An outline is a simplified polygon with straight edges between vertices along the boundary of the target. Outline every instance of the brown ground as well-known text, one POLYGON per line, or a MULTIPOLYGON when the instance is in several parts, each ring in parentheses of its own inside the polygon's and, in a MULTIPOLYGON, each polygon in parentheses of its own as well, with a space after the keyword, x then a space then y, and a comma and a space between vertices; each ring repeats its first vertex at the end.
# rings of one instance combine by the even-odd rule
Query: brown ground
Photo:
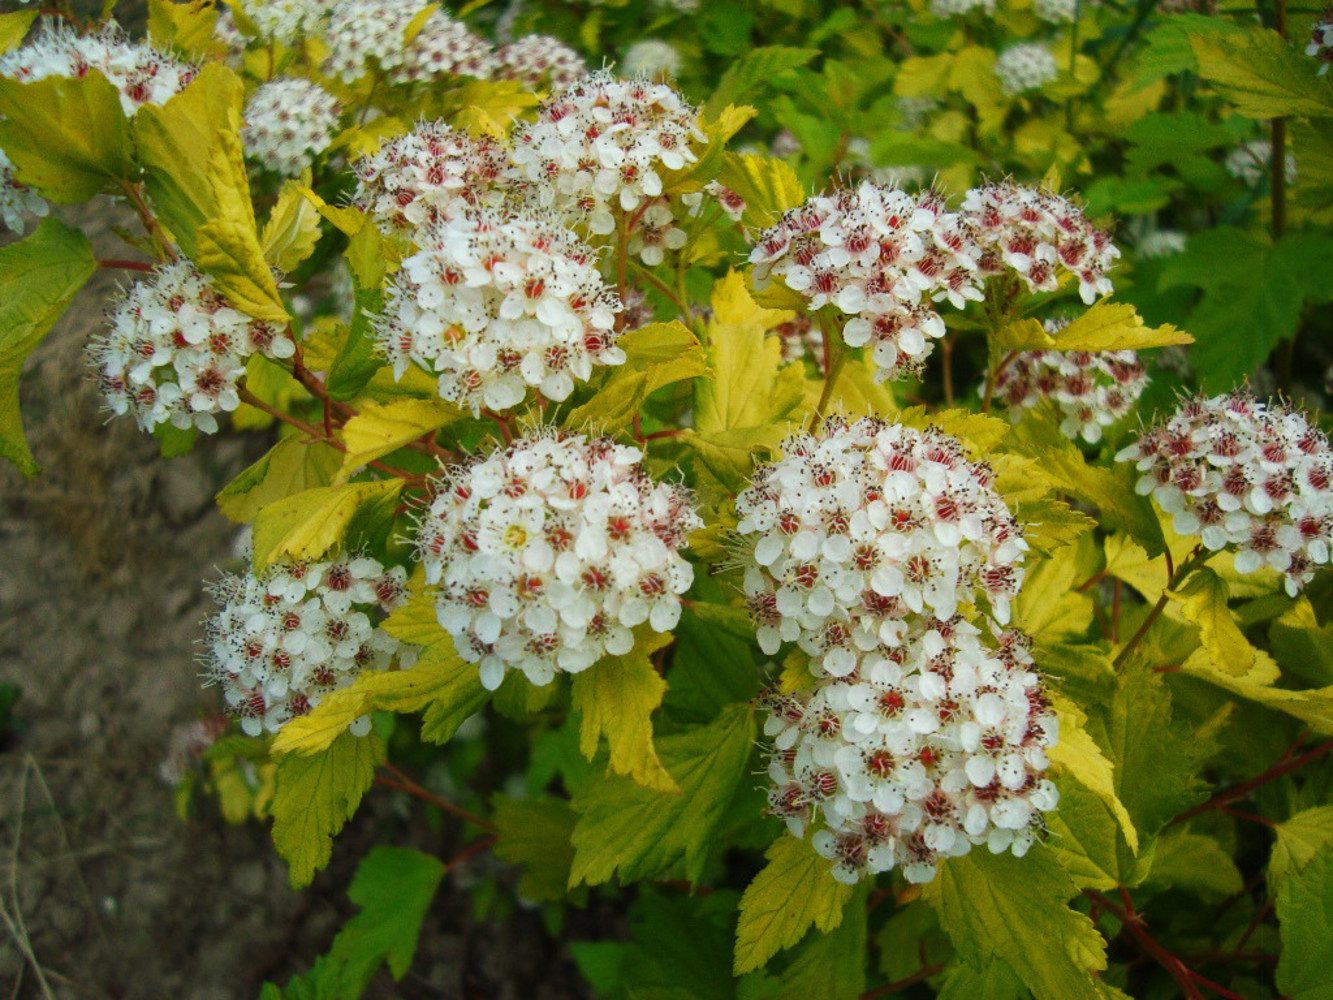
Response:
MULTIPOLYGON (((117 278, 100 272, 29 362, 21 396, 29 440, 45 473, 29 485, 9 466, 0 469, 0 681, 20 686, 16 733, 0 734, 0 999, 57 997, 204 1000, 252 1000, 266 977, 282 983, 321 953, 351 909, 344 892, 357 859, 374 842, 411 844, 447 857, 456 849, 449 832, 433 835, 389 791, 375 790, 335 845, 333 865, 304 893, 293 892, 262 825, 229 826, 207 805, 186 823, 175 817, 171 788, 157 774, 173 731, 219 708, 217 692, 200 688, 194 665, 199 622, 213 606, 199 585, 229 558, 237 530, 212 507, 211 495, 266 447, 264 440, 226 436, 204 440, 190 456, 166 461, 127 418, 105 424, 96 387, 87 380, 81 351, 117 278)), ((536 915, 522 912, 502 925, 475 925, 465 891, 447 880, 429 913, 412 973, 395 989, 385 977, 370 996, 559 999, 583 995, 577 976, 560 947, 546 939, 536 915)), ((93 206, 68 220, 103 233, 111 253, 106 206, 93 206)), ((471 865, 494 865, 483 855, 471 865)))

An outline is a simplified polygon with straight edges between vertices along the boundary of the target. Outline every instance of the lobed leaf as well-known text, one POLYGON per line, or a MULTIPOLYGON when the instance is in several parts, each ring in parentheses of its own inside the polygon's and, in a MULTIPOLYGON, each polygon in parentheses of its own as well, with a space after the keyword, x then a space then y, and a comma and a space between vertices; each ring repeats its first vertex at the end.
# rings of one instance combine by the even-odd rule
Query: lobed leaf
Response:
POLYGON ((341 541, 348 526, 359 513, 392 510, 403 487, 403 480, 388 479, 306 490, 267 505, 260 510, 254 521, 253 561, 256 572, 280 559, 309 560, 322 556, 341 541))

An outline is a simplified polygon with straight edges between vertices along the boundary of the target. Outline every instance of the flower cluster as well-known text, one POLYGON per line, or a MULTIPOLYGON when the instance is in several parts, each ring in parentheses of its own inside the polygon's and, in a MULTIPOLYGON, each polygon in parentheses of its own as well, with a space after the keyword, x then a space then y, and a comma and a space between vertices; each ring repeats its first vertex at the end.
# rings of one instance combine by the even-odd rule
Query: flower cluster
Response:
POLYGON ((439 9, 432 11, 411 41, 407 41, 407 31, 424 7, 420 0, 338 0, 331 9, 328 28, 329 54, 325 71, 350 83, 368 72, 367 60, 373 59, 391 84, 423 81, 448 74, 490 78, 497 68, 495 56, 489 45, 439 9))
POLYGON ((1320 60, 1319 75, 1327 74, 1333 63, 1333 7, 1326 10, 1318 22, 1312 28, 1311 40, 1305 49, 1305 53, 1320 60))
POLYGON ((844 326, 843 339, 854 348, 871 342, 879 379, 899 378, 919 372, 932 347, 930 340, 944 336, 944 322, 930 304, 931 298, 948 298, 957 308, 983 297, 976 275, 978 255, 969 231, 957 214, 944 211, 943 199, 931 191, 915 196, 865 181, 856 188, 813 197, 757 236, 749 258, 758 286, 774 274, 808 300, 811 311, 830 305, 853 317, 844 326))
POLYGON ((380 341, 399 378, 412 361, 439 376, 439 395, 479 412, 483 406, 500 411, 521 403, 530 385, 556 402, 568 398, 576 379, 587 380, 593 365, 621 365, 626 356, 616 345, 615 316, 623 308, 615 292, 604 283, 597 267, 597 253, 556 220, 532 214, 510 214, 483 209, 453 215, 415 234, 417 248, 387 285, 384 311, 377 324, 380 341))
POLYGON ((466 661, 479 663, 482 685, 492 690, 499 686, 507 669, 518 669, 535 685, 547 684, 557 672, 577 672, 590 667, 606 653, 624 655, 634 646, 632 629, 646 624, 657 633, 671 631, 680 617, 680 596, 692 585, 693 569, 678 553, 690 531, 702 525, 684 488, 651 481, 641 468, 642 452, 607 440, 555 432, 523 439, 472 464, 447 470, 417 528, 417 549, 429 582, 438 585, 437 616, 466 661))
POLYGON ((145 104, 161 105, 184 88, 197 73, 197 68, 158 51, 146 43, 130 41, 115 22, 109 22, 96 32, 80 35, 53 21, 43 21, 39 33, 22 47, 0 56, 0 77, 30 82, 51 77, 82 78, 90 71, 100 72, 117 90, 125 115, 132 115, 145 104))
POLYGON ((544 204, 575 207, 588 211, 590 232, 603 236, 616 230, 612 205, 630 213, 663 193, 662 172, 680 169, 698 159, 690 142, 703 142, 697 111, 669 86, 641 80, 621 81, 604 70, 583 78, 544 101, 537 110, 536 121, 518 126, 514 134, 514 161, 530 180, 541 185, 539 189, 544 204))
POLYGON ((1183 252, 1188 239, 1184 233, 1176 230, 1157 229, 1146 233, 1139 239, 1136 250, 1139 259, 1150 259, 1161 258, 1183 252))
MULTIPOLYGON (((1224 167, 1229 174, 1249 186, 1255 186, 1269 176, 1272 158, 1272 146, 1268 140, 1259 139, 1245 142, 1229 152, 1224 161, 1224 167)), ((1287 151, 1284 162, 1285 181, 1289 184, 1295 183, 1297 178, 1297 162, 1293 153, 1287 151)))
POLYGON ((1008 47, 997 56, 995 70, 1005 94, 1012 96, 1039 89, 1056 78, 1059 72, 1057 61, 1046 45, 1038 43, 1020 43, 1008 47))
POLYGON ((301 78, 277 78, 259 87, 246 105, 241 137, 247 154, 266 168, 286 177, 297 177, 314 156, 324 152, 337 133, 340 111, 336 98, 316 84, 301 78))
MULTIPOLYGON (((1133 350, 1099 352, 1039 350, 1020 353, 999 370, 994 382, 995 398, 1006 406, 1015 422, 1026 411, 1049 399, 1054 403, 1062 417, 1060 429, 1070 439, 1081 437, 1089 443, 1100 442, 1104 428, 1125 417, 1149 383, 1146 370, 1133 350)), ((1046 330, 1054 334, 1066 323, 1047 321, 1046 330)))
POLYGON ((996 0, 931 0, 930 9, 932 14, 940 18, 946 18, 968 14, 974 10, 979 10, 983 13, 989 15, 995 12, 996 0))
POLYGON ((503 145, 487 136, 474 139, 441 121, 423 123, 410 133, 383 144, 378 151, 353 162, 357 183, 351 202, 369 215, 384 233, 405 232, 443 220, 469 207, 499 207, 507 193, 523 184, 503 145))
POLYGON ((117 414, 132 413, 145 431, 168 422, 179 429, 194 427, 209 434, 217 431, 216 413, 234 411, 240 403, 237 388, 248 358, 257 352, 275 360, 293 356, 295 344, 274 325, 242 314, 192 265, 184 261, 160 266, 149 279, 136 283, 109 309, 107 330, 91 342, 88 353, 111 410, 117 414))
POLYGON ((49 209, 48 203, 34 191, 16 181, 13 175, 13 165, 4 151, 0 148, 0 215, 6 227, 12 231, 20 234, 25 230, 25 216, 45 217, 48 213, 49 209))
POLYGON ((1008 622, 1010 603, 1022 581, 1022 558, 1027 547, 1011 514, 991 486, 993 475, 988 466, 967 460, 958 440, 935 430, 922 431, 869 418, 850 423, 829 419, 819 435, 798 434, 784 442, 784 459, 759 468, 751 485, 736 499, 740 535, 748 541, 744 589, 761 648, 772 656, 784 642, 796 641, 811 658, 816 676, 846 677, 865 659, 879 657, 902 643, 910 616, 928 614, 947 619, 983 592, 997 620, 1008 622))
POLYGON ((980 268, 983 275, 1002 274, 1006 267, 1017 272, 1031 291, 1054 291, 1058 286, 1057 267, 1062 267, 1078 278, 1080 295, 1084 303, 1090 305, 1100 296, 1111 292, 1112 284, 1107 274, 1121 254, 1106 231, 1092 227, 1078 206, 1054 192, 1029 188, 1008 181, 988 184, 968 191, 962 209, 982 250, 980 268))
POLYGON ((619 69, 622 76, 629 78, 656 78, 660 76, 673 77, 678 76, 682 63, 680 53, 670 43, 663 40, 650 38, 641 40, 628 47, 621 59, 619 69))
MULTIPOLYGON (((245 0, 237 5, 258 34, 258 38, 288 46, 301 37, 317 33, 332 5, 331 0, 245 0)), ((219 14, 219 34, 225 39, 236 30, 234 17, 229 7, 219 14)))
POLYGON ((589 72, 582 57, 574 50, 556 38, 544 35, 528 35, 498 49, 495 54, 498 65, 496 77, 521 81, 530 88, 545 85, 558 88, 567 87, 589 72))
POLYGON ((1055 24, 1074 21, 1078 13, 1080 1, 1085 9, 1094 5, 1095 0, 1033 0, 1033 12, 1041 19, 1047 22, 1055 24))
MULTIPOLYGON (((243 731, 252 736, 276 732, 290 719, 309 713, 325 695, 349 685, 365 671, 387 669, 397 654, 402 661, 407 650, 377 627, 377 620, 405 600, 407 573, 401 566, 387 569, 375 559, 348 555, 326 562, 277 564, 261 574, 226 575, 211 591, 222 610, 207 620, 204 663, 207 676, 222 687, 227 703, 240 718, 243 731)), ((370 731, 369 716, 354 721, 350 728, 358 737, 370 731)))
POLYGON ((1245 574, 1267 566, 1285 575, 1287 592, 1294 597, 1313 576, 1316 566, 1328 563, 1333 535, 1333 451, 1325 434, 1310 425, 1304 416, 1283 405, 1264 404, 1244 390, 1212 398, 1188 398, 1169 420, 1146 431, 1140 441, 1117 454, 1117 461, 1133 461, 1141 475, 1137 485, 1139 494, 1151 494, 1163 511, 1173 516, 1175 530, 1181 535, 1198 535, 1207 550, 1235 547, 1235 569, 1245 574))
POLYGON ((1000 631, 987 643, 978 629, 960 618, 926 618, 914 623, 910 634, 886 656, 876 658, 848 677, 791 694, 770 693, 760 701, 770 712, 764 732, 776 742, 769 766, 771 812, 785 818, 793 835, 802 836, 811 817, 822 817, 824 827, 812 837, 815 850, 834 862, 833 877, 847 883, 897 867, 911 884, 933 880, 939 860, 964 854, 983 843, 994 853, 1024 854, 1043 830, 1042 814, 1055 807, 1059 794, 1043 773, 1049 764, 1045 751, 1058 741, 1058 724, 1020 632, 1000 631))

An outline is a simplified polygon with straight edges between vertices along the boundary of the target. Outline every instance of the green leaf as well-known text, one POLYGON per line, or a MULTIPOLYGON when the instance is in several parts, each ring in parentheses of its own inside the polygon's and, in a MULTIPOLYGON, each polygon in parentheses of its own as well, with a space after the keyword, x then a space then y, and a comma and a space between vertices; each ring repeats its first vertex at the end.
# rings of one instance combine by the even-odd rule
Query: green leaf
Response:
POLYGON ((672 653, 672 666, 668 675, 669 687, 663 702, 664 709, 675 721, 708 722, 728 705, 750 701, 758 694, 760 676, 752 653, 754 632, 747 612, 743 609, 696 601, 690 608, 684 611, 675 631, 676 643, 672 653))
POLYGON ((410 966, 417 947, 421 925, 446 871, 445 865, 437 858, 412 849, 377 845, 362 860, 348 890, 349 898, 362 909, 345 924, 336 937, 328 957, 340 969, 338 996, 353 997, 360 996, 380 966, 386 963, 394 980, 401 980, 410 966))
POLYGON ((1063 769, 1100 798, 1115 817, 1132 852, 1137 854, 1139 847, 1138 835, 1127 810, 1116 793, 1114 766, 1086 730, 1087 717, 1077 706, 1058 696, 1053 699, 1060 730, 1060 740, 1048 753, 1052 764, 1063 769))
POLYGON ((320 236, 320 213, 304 195, 302 188, 296 181, 285 182, 260 236, 260 245, 264 259, 272 266, 283 272, 292 272, 313 253, 320 236))
POLYGON ((580 750, 588 760, 595 756, 604 733, 610 748, 610 767, 615 773, 627 776, 647 788, 670 792, 677 788, 653 748, 651 714, 660 704, 667 685, 657 672, 648 656, 670 641, 670 635, 655 635, 639 644, 625 656, 606 655, 591 667, 575 675, 572 684, 572 705, 581 715, 580 750))
POLYGON ((1014 971, 1005 962, 997 960, 985 964, 981 969, 964 962, 955 964, 947 971, 936 1000, 1021 1000, 1026 994, 1022 982, 1014 971))
POLYGON ((1123 885, 1129 887, 1139 884, 1146 876, 1153 853, 1152 845, 1137 858, 1127 847, 1121 827, 1102 798, 1089 790, 1080 782, 1066 774, 1054 776, 1060 795, 1059 808, 1045 817, 1050 833, 1048 846, 1077 888, 1107 890, 1123 885))
POLYGON ((385 367, 385 360, 377 347, 373 319, 383 309, 383 294, 380 287, 385 267, 382 249, 382 238, 374 225, 364 225, 352 238, 345 254, 352 272, 355 287, 353 316, 349 336, 330 369, 327 385, 331 399, 349 401, 358 395, 381 368, 385 367))
POLYGON ((1088 917, 1068 907, 1067 901, 1076 894, 1076 888, 1048 850, 1038 845, 1021 858, 979 850, 944 862, 935 881, 924 887, 923 896, 939 915, 941 924, 962 958, 979 970, 996 959, 1008 965, 1038 1000, 1097 1000, 1100 996, 1094 973, 1106 968, 1105 943, 1088 917))
POLYGON ((704 114, 713 117, 729 105, 747 101, 753 95, 771 85, 774 79, 791 70, 805 65, 820 54, 818 49, 780 46, 749 48, 730 64, 720 80, 717 88, 704 107, 704 114))
POLYGON ((332 839, 356 810, 363 794, 372 783, 375 769, 384 759, 384 746, 375 733, 359 738, 344 732, 323 753, 311 756, 289 755, 278 764, 276 789, 272 806, 274 843, 280 855, 289 862, 291 884, 295 889, 308 885, 316 871, 326 866, 331 856, 332 839))
POLYGON ((741 899, 733 971, 736 976, 760 968, 778 951, 796 944, 812 925, 825 932, 835 930, 842 921, 844 906, 854 893, 852 887, 835 880, 831 873, 831 863, 816 853, 810 843, 784 833, 766 852, 768 862, 746 889, 741 899))
POLYGON ((226 517, 237 523, 248 523, 254 520, 263 508, 276 501, 304 491, 328 485, 341 463, 341 454, 325 442, 308 442, 293 436, 282 439, 265 455, 241 473, 217 494, 216 500, 219 508, 226 517))
POLYGON ((26 84, 10 78, 0 78, 0 144, 15 167, 15 178, 57 204, 73 204, 88 200, 113 182, 129 179, 133 173, 127 121, 117 89, 99 72, 94 70, 80 78, 50 77, 26 84))
POLYGON ((1167 324, 1155 329, 1148 327, 1131 304, 1103 302, 1095 304, 1054 335, 1054 349, 1064 351, 1084 351, 1141 350, 1158 347, 1193 343, 1193 337, 1167 324))
POLYGON ((620 430, 628 426, 633 416, 639 412, 647 395, 648 376, 644 373, 626 369, 622 366, 614 372, 586 403, 571 410, 564 420, 564 426, 577 431, 605 434, 620 430))
POLYGON ((383 404, 368 403, 344 425, 342 433, 346 450, 338 477, 343 482, 366 464, 448 424, 462 418, 465 414, 457 407, 443 400, 400 399, 383 404))
POLYGON ((259 513, 254 522, 253 560, 256 571, 282 558, 299 561, 319 558, 342 540, 344 532, 354 517, 369 510, 382 511, 386 509, 391 513, 403 486, 403 480, 389 479, 377 481, 310 489, 267 505, 259 513))
POLYGON ((525 899, 536 902, 561 900, 565 898, 575 854, 571 840, 578 817, 567 801, 548 796, 535 799, 514 799, 498 795, 492 801, 492 819, 496 827, 497 842, 493 850, 498 857, 521 868, 523 872, 518 890, 525 899))
POLYGON ((28 237, 0 249, 0 455, 14 463, 27 478, 40 471, 24 437, 19 405, 19 382, 23 364, 97 267, 89 241, 83 234, 53 219, 44 219, 28 237))
POLYGON ((1230 854, 1215 838, 1181 829, 1170 829, 1157 840, 1148 879, 1156 884, 1181 889, 1220 899, 1242 892, 1243 878, 1230 854))
POLYGON ((1280 678, 1280 673, 1272 659, 1263 651, 1256 651, 1255 666, 1248 675, 1238 676, 1219 670, 1212 655, 1203 649, 1198 649, 1180 666, 1183 672, 1210 682, 1239 696, 1290 715, 1307 723, 1314 731, 1324 735, 1333 735, 1333 685, 1314 689, 1297 691, 1275 686, 1280 678))
POLYGON ((1297 873, 1311 861, 1317 852, 1333 843, 1333 804, 1304 810, 1295 814, 1274 828, 1276 837, 1269 865, 1270 879, 1277 882, 1286 877, 1297 873))
POLYGON ((810 936, 798 950, 792 962, 780 976, 777 997, 792 1000, 857 1000, 866 989, 866 898, 869 888, 863 885, 857 889, 845 907, 843 921, 831 932, 810 936))
POLYGON ((1333 967, 1333 846, 1326 845, 1315 854, 1299 874, 1289 874, 1280 880, 1276 888, 1275 910, 1280 926, 1282 949, 1276 973, 1276 982, 1283 995, 1294 1000, 1333 1000, 1333 980, 1329 976, 1329 969, 1333 967))
POLYGON ((1199 628, 1199 636, 1202 646, 1213 658, 1219 670, 1238 676, 1247 674, 1255 665, 1255 651, 1241 632, 1228 605, 1229 593, 1226 583, 1207 567, 1200 567, 1190 574, 1183 586, 1167 595, 1179 605, 1182 617, 1199 628))
POLYGON ((1314 74, 1312 63, 1289 42, 1274 31, 1257 25, 1242 33, 1189 32, 1189 39, 1201 76, 1211 82, 1215 90, 1232 103, 1240 114, 1257 119, 1286 116, 1316 117, 1333 115, 1333 82, 1314 74))
POLYGON ((697 882, 713 842, 713 833, 741 781, 748 780, 751 753, 756 733, 753 712, 748 706, 734 706, 722 712, 712 723, 660 739, 658 748, 663 764, 679 792, 662 792, 644 788, 628 779, 610 777, 589 781, 574 798, 573 807, 580 815, 571 839, 576 853, 569 877, 569 885, 607 883, 618 872, 622 883, 653 877, 682 864, 687 878, 697 882))
POLYGON ((1302 595, 1293 607, 1279 617, 1269 628, 1269 638, 1273 655, 1285 673, 1313 686, 1320 687, 1333 684, 1333 624, 1319 625, 1313 607, 1308 598, 1302 595))

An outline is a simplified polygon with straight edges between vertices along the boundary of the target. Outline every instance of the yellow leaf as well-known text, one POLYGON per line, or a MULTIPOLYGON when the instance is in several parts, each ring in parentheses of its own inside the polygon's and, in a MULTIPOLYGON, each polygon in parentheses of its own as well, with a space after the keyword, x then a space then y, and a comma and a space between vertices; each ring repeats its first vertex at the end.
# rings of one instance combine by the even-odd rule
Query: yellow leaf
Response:
POLYGON ((7 52, 18 46, 23 40, 39 11, 34 9, 0 15, 0 54, 7 52))
POLYGON ((733 971, 738 976, 760 968, 776 953, 797 943, 812 924, 825 933, 834 929, 842 922, 843 908, 853 891, 851 886, 836 881, 831 874, 831 863, 817 854, 808 842, 784 834, 765 852, 768 862, 746 889, 740 903, 733 971))
POLYGON ((428 400, 410 399, 395 400, 384 404, 367 403, 343 427, 343 438, 346 450, 337 479, 344 483, 358 469, 370 462, 464 416, 459 408, 441 399, 428 400))
POLYGON ((800 649, 794 647, 783 660, 778 683, 779 689, 784 693, 788 694, 812 688, 819 682, 810 669, 811 656, 800 649))
POLYGON ((1333 735, 1333 686, 1300 691, 1274 687, 1280 676, 1277 666, 1265 651, 1255 650, 1255 664, 1248 674, 1241 677, 1217 668, 1214 657, 1207 649, 1197 648, 1182 665, 1182 672, 1208 681, 1239 696, 1292 716, 1305 722, 1316 732, 1322 735, 1333 735))
POLYGON ((1048 643, 1081 638, 1090 626, 1093 615, 1092 597, 1076 591, 1076 586, 1089 575, 1086 567, 1081 564, 1076 549, 1066 547, 1041 560, 1031 562, 1015 605, 1015 621, 1025 632, 1048 643))
POLYGON ((421 646, 430 646, 450 638, 438 623, 435 592, 425 584, 424 569, 418 564, 408 585, 408 595, 406 603, 393 611, 380 625, 381 630, 392 637, 411 644, 421 646))
POLYGON ((161 49, 174 49, 187 57, 201 60, 213 56, 225 55, 226 46, 216 38, 215 33, 219 13, 217 7, 206 0, 192 0, 182 3, 174 3, 169 0, 149 0, 148 30, 150 39, 161 49))
POLYGON ((1204 566, 1191 572, 1182 587, 1168 593, 1169 598, 1179 604, 1183 617, 1199 628, 1201 645, 1213 658, 1215 666, 1222 671, 1237 676, 1247 675, 1254 666, 1256 651, 1241 633, 1228 606, 1229 593, 1226 583, 1211 570, 1204 566))
POLYGON ((762 229, 773 225, 783 213, 802 204, 806 199, 805 188, 791 167, 785 161, 759 154, 740 154, 727 152, 723 156, 717 179, 719 183, 733 191, 746 201, 742 220, 750 229, 762 229))
POLYGON ((1057 695, 1052 698, 1059 725, 1060 738, 1057 744, 1048 750, 1048 756, 1053 764, 1064 769, 1105 803, 1116 819, 1131 851, 1137 856, 1139 848, 1138 833, 1127 810, 1116 793, 1114 781, 1114 766, 1086 730, 1087 717, 1075 704, 1057 695))
POLYGON ((1147 327, 1132 305, 1125 303, 1112 303, 1103 301, 1096 304, 1054 335, 1054 349, 1064 351, 1106 351, 1130 349, 1134 350, 1193 343, 1193 337, 1168 325, 1155 328, 1147 327))
POLYGON ((501 138, 507 135, 517 117, 538 104, 538 97, 517 81, 498 80, 494 81, 472 80, 452 89, 446 94, 440 109, 440 116, 447 118, 453 127, 465 129, 474 136, 485 135, 501 138))
POLYGON ((329 206, 323 198, 308 187, 303 187, 300 192, 306 200, 312 204, 321 215, 345 235, 352 237, 357 235, 368 222, 368 216, 356 208, 349 206, 329 206))
POLYGON ((648 375, 622 367, 614 372, 596 393, 586 403, 571 410, 564 420, 564 426, 579 432, 610 433, 625 428, 642 406, 647 395, 648 375))
POLYGON ((908 58, 901 63, 894 84, 894 93, 899 96, 910 97, 938 97, 946 94, 955 57, 951 52, 933 56, 908 58))
POLYGON ((625 656, 607 655, 591 667, 573 676, 572 705, 583 716, 580 731, 580 752, 591 760, 597 752, 601 736, 605 733, 609 745, 611 770, 630 778, 643 787, 663 791, 675 791, 677 786, 661 763, 653 746, 651 715, 661 702, 667 686, 649 659, 650 654, 672 641, 670 635, 653 634, 625 656))
POLYGON ((328 485, 340 463, 340 454, 332 447, 322 442, 306 442, 297 437, 288 437, 281 440, 264 456, 240 474, 217 494, 216 503, 226 517, 237 523, 249 523, 269 504, 300 492, 328 485))
POLYGON ((1041 323, 1033 319, 1021 319, 1007 325, 991 336, 993 347, 1001 352, 1014 351, 1025 351, 1047 349, 1055 347, 1055 340, 1045 330, 1041 323))
POLYGON ((1011 425, 1006 420, 985 414, 959 409, 947 409, 929 413, 922 407, 913 407, 896 415, 895 422, 921 430, 933 427, 960 440, 976 458, 986 458, 1009 433, 1011 425))
POLYGON ((751 119, 758 114, 756 109, 747 105, 728 104, 714 119, 701 118, 701 130, 706 137, 702 149, 695 147, 697 158, 694 163, 688 163, 679 170, 666 172, 662 177, 664 191, 669 194, 675 194, 700 190, 707 183, 715 178, 725 151, 727 141, 751 119))
POLYGON ((402 488, 403 480, 390 479, 308 490, 269 504, 261 510, 254 523, 253 562, 257 572, 276 560, 287 558, 298 561, 317 559, 339 543, 347 526, 363 507, 394 505, 402 488))
POLYGON ((319 212, 303 194, 301 185, 291 180, 284 183, 277 202, 272 210, 261 234, 260 244, 265 261, 282 272, 291 272, 313 253, 320 236, 319 212))
POLYGON ((665 385, 705 375, 707 367, 702 346, 692 332, 677 319, 667 323, 654 323, 626 333, 618 339, 617 344, 626 354, 625 367, 644 373, 647 378, 645 393, 650 394, 665 385))

